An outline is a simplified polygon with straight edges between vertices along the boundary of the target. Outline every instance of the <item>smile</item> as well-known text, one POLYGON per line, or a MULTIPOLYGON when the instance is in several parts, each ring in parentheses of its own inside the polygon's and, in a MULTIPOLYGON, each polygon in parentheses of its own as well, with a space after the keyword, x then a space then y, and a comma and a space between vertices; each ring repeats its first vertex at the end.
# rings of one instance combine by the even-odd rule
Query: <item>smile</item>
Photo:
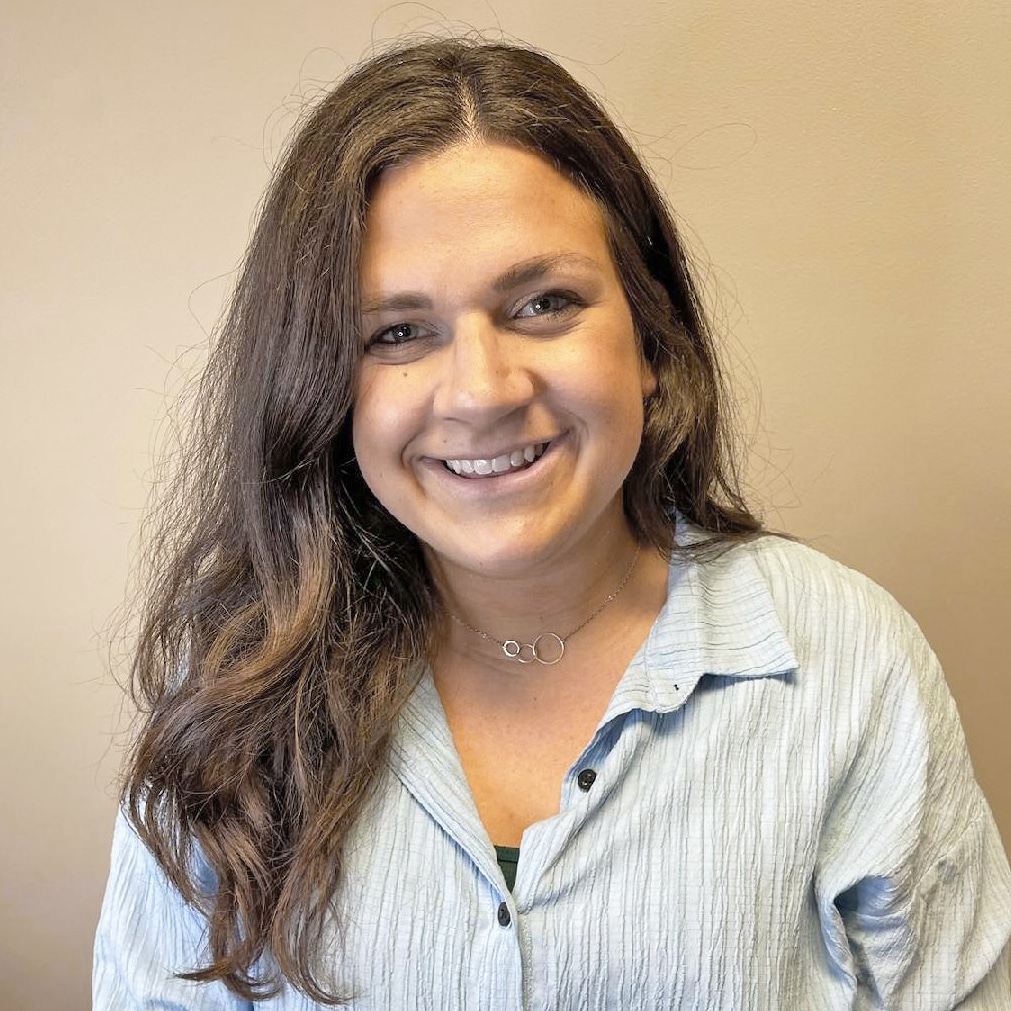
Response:
POLYGON ((527 468, 543 454, 548 443, 536 443, 493 458, 447 459, 443 464, 454 473, 460 476, 474 478, 499 475, 527 468))

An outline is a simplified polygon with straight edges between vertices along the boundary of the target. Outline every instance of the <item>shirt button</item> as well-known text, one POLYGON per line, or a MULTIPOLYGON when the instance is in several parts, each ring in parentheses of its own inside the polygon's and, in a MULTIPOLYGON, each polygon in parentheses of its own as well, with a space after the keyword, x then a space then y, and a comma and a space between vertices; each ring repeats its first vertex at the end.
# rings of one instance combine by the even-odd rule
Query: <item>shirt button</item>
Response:
POLYGON ((596 772, 590 767, 579 772, 577 782, 579 789, 585 792, 589 791, 591 787, 594 783, 596 778, 596 772))
POLYGON ((511 922, 511 916, 506 902, 504 901, 500 903, 497 912, 498 923, 503 927, 508 927, 511 922))

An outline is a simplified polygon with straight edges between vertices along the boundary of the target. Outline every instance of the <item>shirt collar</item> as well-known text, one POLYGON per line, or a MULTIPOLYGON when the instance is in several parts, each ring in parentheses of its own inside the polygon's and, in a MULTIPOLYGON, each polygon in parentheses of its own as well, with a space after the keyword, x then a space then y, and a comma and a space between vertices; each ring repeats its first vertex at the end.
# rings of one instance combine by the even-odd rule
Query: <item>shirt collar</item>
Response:
MULTIPOLYGON (((769 587, 757 563, 753 544, 742 544, 706 560, 678 559, 670 565, 667 599, 648 636, 620 680, 600 726, 630 711, 670 712, 680 707, 705 675, 745 679, 781 675, 797 669, 797 661, 775 608, 769 587)), ((473 853, 486 849, 491 863, 495 857, 487 845, 428 665, 402 711, 393 737, 390 759, 395 773, 423 806, 435 813, 453 837, 473 853)), ((679 543, 689 543, 699 535, 688 529, 679 543)))
MULTIPOLYGON (((745 679, 781 675, 797 669, 797 660, 774 605, 769 586, 756 561, 752 543, 728 548, 714 558, 674 560, 670 568, 667 600, 649 634, 618 685, 603 722, 634 709, 665 713, 679 707, 704 675, 745 679)), ((679 543, 697 543, 705 535, 679 525, 679 543)))

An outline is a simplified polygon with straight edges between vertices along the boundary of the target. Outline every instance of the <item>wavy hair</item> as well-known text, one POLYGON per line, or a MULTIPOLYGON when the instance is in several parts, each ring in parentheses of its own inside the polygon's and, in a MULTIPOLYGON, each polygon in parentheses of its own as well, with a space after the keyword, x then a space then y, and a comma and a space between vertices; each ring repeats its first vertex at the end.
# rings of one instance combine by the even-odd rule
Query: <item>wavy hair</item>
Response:
POLYGON ((289 983, 324 1005, 347 1000, 319 974, 314 961, 342 879, 342 845, 381 773, 398 710, 413 689, 436 624, 435 590, 416 540, 377 503, 361 477, 351 449, 350 414, 360 353, 358 265, 370 192, 384 169, 474 139, 509 144, 538 154, 598 202, 644 356, 658 378, 657 391, 647 400, 642 446, 625 485, 625 511, 640 541, 671 551, 674 510, 711 533, 710 547, 750 536, 760 528, 742 500, 725 437, 722 385, 715 350, 670 212, 637 155, 599 104, 554 61, 528 48, 443 39, 391 50, 354 69, 307 115, 275 174, 197 393, 196 418, 179 476, 156 515, 132 678, 141 721, 126 773, 123 805, 138 832, 180 894, 208 917, 208 961, 184 975, 195 981, 219 980, 244 999, 263 999, 289 983), (216 887, 203 888, 194 869, 198 852, 215 874, 216 887))

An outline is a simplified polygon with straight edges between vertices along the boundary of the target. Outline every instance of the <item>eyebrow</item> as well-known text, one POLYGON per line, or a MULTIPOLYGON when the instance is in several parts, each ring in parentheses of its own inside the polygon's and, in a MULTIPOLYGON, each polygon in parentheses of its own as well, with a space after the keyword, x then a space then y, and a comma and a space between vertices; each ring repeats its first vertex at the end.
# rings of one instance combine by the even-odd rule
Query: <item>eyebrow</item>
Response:
MULTIPOLYGON (((599 273, 599 265, 591 257, 575 253, 561 253, 535 257, 514 265, 495 278, 491 286, 494 291, 501 294, 560 270, 575 268, 590 269, 599 273)), ((432 308, 432 301, 430 297, 419 291, 404 291, 385 297, 369 300, 362 305, 362 315, 407 311, 432 308)))

